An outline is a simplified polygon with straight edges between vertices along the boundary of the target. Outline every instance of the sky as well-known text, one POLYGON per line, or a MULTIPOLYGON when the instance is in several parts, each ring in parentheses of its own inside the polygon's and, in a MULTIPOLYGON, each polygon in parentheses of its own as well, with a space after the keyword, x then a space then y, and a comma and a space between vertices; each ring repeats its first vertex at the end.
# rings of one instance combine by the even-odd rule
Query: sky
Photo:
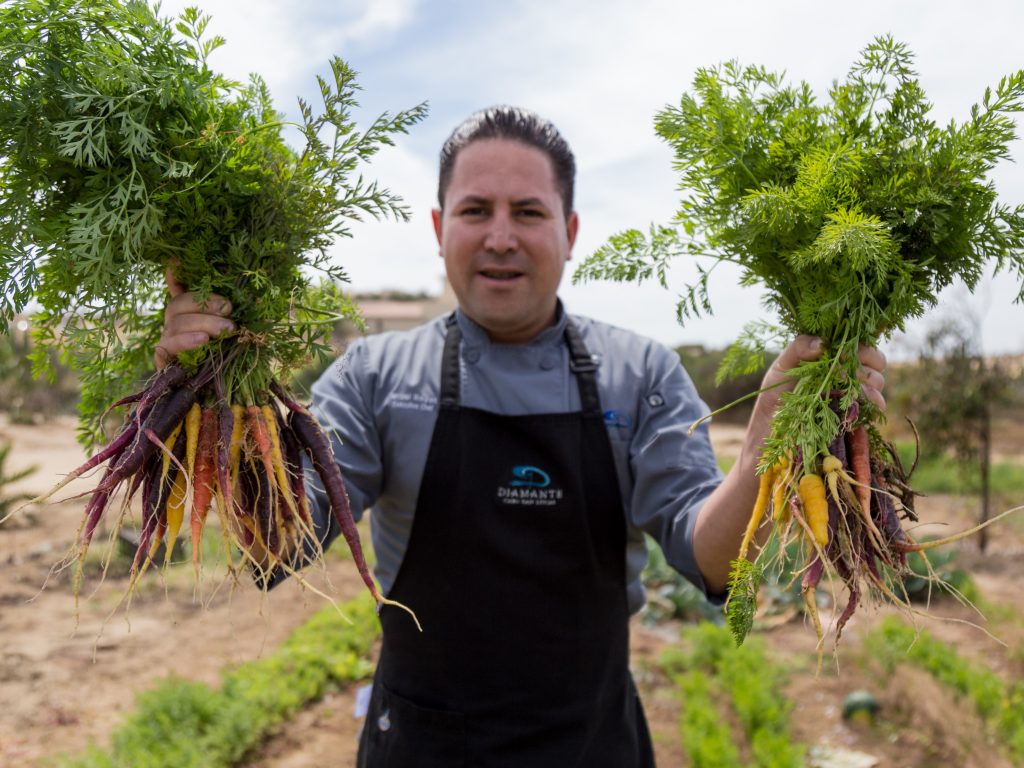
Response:
MULTIPOLYGON (((312 101, 317 96, 316 76, 328 74, 330 57, 338 55, 357 71, 362 89, 356 119, 364 127, 378 115, 428 102, 429 116, 376 158, 364 173, 402 196, 413 213, 408 223, 371 221, 354 227, 354 237, 337 243, 333 254, 349 273, 353 293, 386 290, 439 293, 444 273, 429 215, 435 204, 437 151, 454 126, 476 109, 503 103, 527 107, 552 120, 572 145, 577 161, 576 207, 582 224, 561 294, 569 310, 631 329, 670 345, 727 346, 749 321, 772 320, 756 288, 738 286, 739 272, 718 269, 710 286, 714 315, 678 325, 675 314, 676 297, 697 272, 694 263, 677 262, 669 276, 669 288, 603 283, 570 284, 572 269, 616 232, 669 221, 680 199, 670 151, 653 132, 653 116, 689 89, 695 70, 733 59, 786 73, 790 82, 805 80, 823 97, 833 79, 841 79, 874 36, 890 34, 910 47, 937 123, 965 119, 988 87, 1024 65, 1020 30, 1024 29, 1024 3, 1018 0, 932 1, 872 0, 838 3, 821 0, 688 2, 684 0, 507 0, 498 4, 456 0, 204 0, 200 9, 212 16, 209 31, 228 40, 209 60, 213 68, 238 79, 256 71, 267 81, 278 109, 294 120, 299 96, 312 101)), ((944 292, 936 308, 883 348, 892 356, 906 354, 927 329, 945 317, 968 314, 980 328, 986 353, 1024 353, 1024 305, 1012 303, 1021 286, 1011 272, 986 278, 971 296, 961 284, 944 292)), ((1024 174, 1019 163, 1004 163, 991 175, 1003 203, 1024 204, 1024 174)), ((190 3, 165 0, 161 13, 174 15, 190 3)), ((1010 151, 1018 161, 1024 159, 1024 142, 1017 140, 1010 151)))

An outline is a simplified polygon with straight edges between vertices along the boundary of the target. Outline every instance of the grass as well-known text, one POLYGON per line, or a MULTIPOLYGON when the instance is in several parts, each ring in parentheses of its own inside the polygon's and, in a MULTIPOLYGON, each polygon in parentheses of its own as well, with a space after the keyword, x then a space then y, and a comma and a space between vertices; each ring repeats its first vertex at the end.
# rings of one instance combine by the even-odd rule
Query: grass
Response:
POLYGON ((683 635, 683 648, 668 648, 659 660, 662 669, 676 684, 683 707, 680 723, 680 732, 692 766, 722 767, 748 765, 754 768, 803 768, 805 747, 793 741, 790 732, 791 702, 780 695, 785 680, 785 671, 769 659, 762 643, 756 638, 749 638, 742 646, 736 647, 727 629, 704 622, 690 629, 683 635), (735 741, 718 702, 728 708, 742 731, 749 749, 749 760, 742 763, 734 745, 735 741))
MULTIPOLYGON (((380 630, 374 603, 368 598, 359 598, 340 606, 351 623, 342 618, 332 605, 322 609, 295 631, 272 655, 239 666, 226 673, 219 689, 171 676, 153 689, 139 695, 136 707, 114 732, 108 749, 92 747, 81 756, 61 758, 58 768, 229 768, 240 763, 276 726, 332 688, 368 677, 373 667, 368 656, 380 630)), ((183 653, 202 652, 183 647, 183 653)))
POLYGON ((886 673, 890 675, 899 663, 907 661, 925 670, 937 680, 971 703, 1016 764, 1024 763, 1024 681, 1009 681, 994 673, 985 666, 960 657, 955 649, 924 631, 918 631, 894 618, 888 618, 865 638, 865 647, 871 656, 881 662, 886 673))
MULTIPOLYGON (((966 467, 945 456, 921 456, 911 480, 914 489, 926 494, 968 495, 980 493, 980 482, 977 467, 966 467)), ((994 498, 1021 498, 1024 494, 1024 465, 1002 462, 992 463, 990 474, 990 487, 994 498)), ((899 442, 897 448, 904 466, 909 469, 913 462, 915 448, 912 442, 899 442)))

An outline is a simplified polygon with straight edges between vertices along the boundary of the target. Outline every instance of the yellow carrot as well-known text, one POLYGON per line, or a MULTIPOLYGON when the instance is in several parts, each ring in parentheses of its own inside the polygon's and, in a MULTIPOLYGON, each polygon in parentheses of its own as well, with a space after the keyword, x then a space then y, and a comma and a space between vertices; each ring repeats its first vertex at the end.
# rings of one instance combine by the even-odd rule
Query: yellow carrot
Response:
POLYGON ((198 444, 201 421, 201 408, 198 403, 194 403, 189 410, 185 418, 185 429, 187 441, 186 446, 186 460, 185 465, 187 469, 187 473, 190 478, 193 474, 198 444))
MULTIPOLYGON (((185 513, 187 484, 185 474, 179 471, 175 478, 168 500, 166 511, 167 519, 167 526, 164 565, 169 564, 172 556, 173 547, 183 522, 185 513)), ((155 548, 151 556, 155 553, 155 548)))
POLYGON ((786 457, 782 457, 775 467, 772 496, 772 512, 776 521, 781 525, 788 523, 790 516, 790 510, 787 501, 787 491, 789 486, 790 474, 789 470, 790 462, 786 457))
POLYGON ((233 416, 233 423, 229 449, 229 464, 231 476, 231 483, 233 487, 237 488, 238 475, 240 464, 245 422, 245 408, 239 404, 232 404, 231 408, 233 416))
POLYGON ((762 473, 760 477, 758 494, 741 543, 738 557, 740 561, 746 558, 749 546, 759 526, 767 508, 771 492, 772 481, 774 474, 774 468, 769 468, 762 473))
POLYGON ((277 416, 270 405, 262 405, 261 410, 265 421, 270 444, 271 459, 277 482, 279 492, 283 497, 293 516, 298 516, 298 510, 291 489, 291 484, 288 478, 280 443, 276 420, 277 416))
POLYGON ((821 477, 812 473, 807 473, 801 478, 798 485, 798 493, 804 508, 805 517, 818 546, 825 547, 828 543, 828 504, 825 494, 825 486, 821 477))

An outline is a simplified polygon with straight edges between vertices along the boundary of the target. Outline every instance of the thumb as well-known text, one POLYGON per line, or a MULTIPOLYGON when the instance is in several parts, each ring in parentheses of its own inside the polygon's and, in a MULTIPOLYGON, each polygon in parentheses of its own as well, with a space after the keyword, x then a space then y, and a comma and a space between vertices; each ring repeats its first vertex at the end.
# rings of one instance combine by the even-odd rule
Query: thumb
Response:
POLYGON ((170 296, 173 298, 185 292, 186 288, 177 278, 175 274, 178 264, 177 259, 171 259, 167 264, 165 271, 165 278, 170 296))
POLYGON ((778 383, 787 378, 786 373, 802 362, 817 360, 821 355, 824 348, 823 342, 818 336, 800 335, 795 338, 783 351, 773 363, 765 377, 764 385, 769 386, 778 383))

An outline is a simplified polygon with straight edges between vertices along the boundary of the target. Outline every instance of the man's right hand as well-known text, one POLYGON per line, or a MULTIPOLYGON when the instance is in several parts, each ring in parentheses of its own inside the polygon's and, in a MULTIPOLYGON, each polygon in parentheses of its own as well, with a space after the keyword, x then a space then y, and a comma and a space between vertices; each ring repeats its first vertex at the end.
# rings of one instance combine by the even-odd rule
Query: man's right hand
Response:
POLYGON ((213 338, 234 330, 236 325, 228 318, 233 308, 228 300, 216 294, 211 295, 205 305, 200 305, 190 293, 175 278, 169 267, 165 276, 171 298, 166 307, 163 331, 155 351, 155 361, 157 369, 162 369, 178 354, 199 347, 213 338))

